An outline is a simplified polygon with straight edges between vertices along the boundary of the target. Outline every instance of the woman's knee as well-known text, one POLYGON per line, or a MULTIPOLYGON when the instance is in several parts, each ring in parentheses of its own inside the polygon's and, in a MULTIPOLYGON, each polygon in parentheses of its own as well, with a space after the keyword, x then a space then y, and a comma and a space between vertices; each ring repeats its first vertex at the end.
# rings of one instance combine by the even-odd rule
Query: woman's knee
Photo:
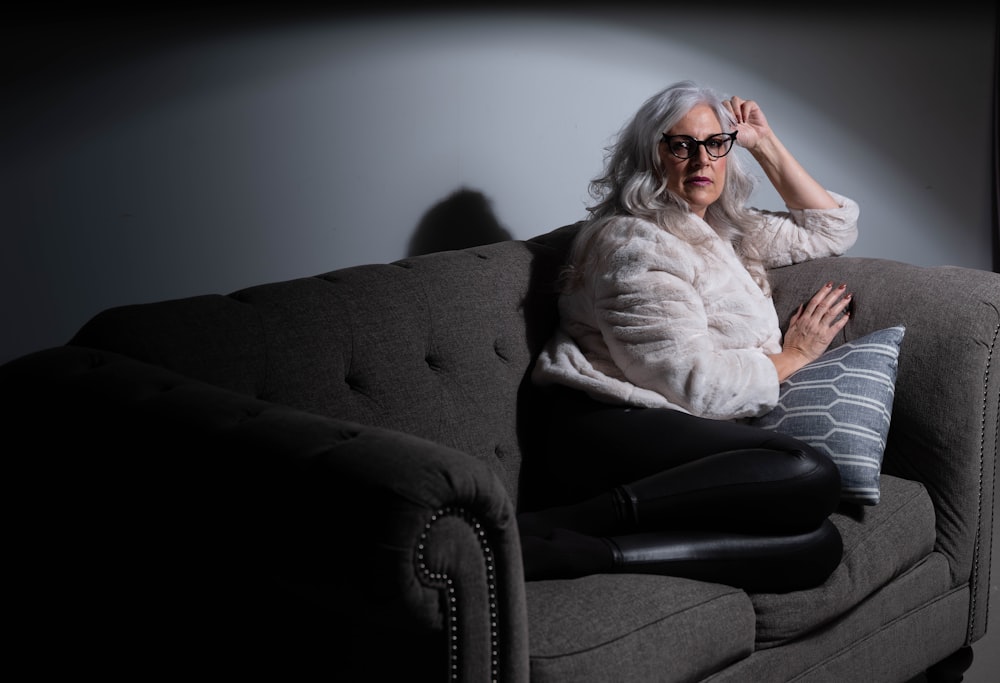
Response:
POLYGON ((766 441, 762 447, 783 452, 791 456, 794 461, 795 473, 797 477, 812 481, 816 487, 818 492, 827 491, 839 494, 841 482, 839 469, 831 457, 825 453, 805 442, 782 435, 778 435, 766 441))
POLYGON ((841 492, 841 477, 839 469, 831 457, 825 453, 809 445, 799 451, 802 457, 807 464, 808 471, 812 473, 811 478, 814 483, 817 495, 822 495, 832 501, 831 510, 835 507, 841 492))
POLYGON ((804 444, 792 452, 801 469, 795 487, 797 492, 796 496, 801 502, 802 508, 811 512, 810 518, 816 519, 828 516, 836 510, 839 504, 841 495, 841 477, 839 469, 830 456, 810 446, 804 444))

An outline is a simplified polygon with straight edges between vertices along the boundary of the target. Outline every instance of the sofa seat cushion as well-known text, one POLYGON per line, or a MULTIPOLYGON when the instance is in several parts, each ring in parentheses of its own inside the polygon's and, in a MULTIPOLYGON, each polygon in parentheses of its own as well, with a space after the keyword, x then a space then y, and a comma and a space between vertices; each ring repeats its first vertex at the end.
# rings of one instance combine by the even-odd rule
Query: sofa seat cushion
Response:
POLYGON ((746 592, 727 586, 671 577, 647 575, 593 575, 573 580, 535 581, 526 584, 529 627, 531 682, 555 681, 594 682, 641 680, 672 681, 698 680, 751 654, 754 648, 754 610, 746 592))
POLYGON ((884 474, 881 478, 882 497, 879 504, 872 506, 846 505, 831 518, 843 536, 844 550, 842 562, 824 584, 813 589, 782 594, 755 594, 751 596, 756 613, 756 645, 758 649, 773 647, 802 636, 836 619, 926 558, 933 550, 935 539, 935 515, 930 497, 922 484, 884 474))

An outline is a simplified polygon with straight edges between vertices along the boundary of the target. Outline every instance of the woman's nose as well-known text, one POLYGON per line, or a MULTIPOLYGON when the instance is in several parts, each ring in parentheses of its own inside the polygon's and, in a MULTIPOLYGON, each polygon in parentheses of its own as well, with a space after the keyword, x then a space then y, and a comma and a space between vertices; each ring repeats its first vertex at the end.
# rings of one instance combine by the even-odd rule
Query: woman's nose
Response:
POLYGON ((707 165, 712 161, 712 157, 708 154, 707 150, 703 145, 699 145, 694 155, 689 158, 688 162, 699 167, 707 165))

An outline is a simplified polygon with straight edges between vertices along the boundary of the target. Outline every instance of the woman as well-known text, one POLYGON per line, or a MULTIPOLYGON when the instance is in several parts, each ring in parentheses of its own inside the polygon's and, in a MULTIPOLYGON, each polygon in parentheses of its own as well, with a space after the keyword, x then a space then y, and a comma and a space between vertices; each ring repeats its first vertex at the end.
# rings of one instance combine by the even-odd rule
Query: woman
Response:
POLYGON ((590 185, 596 202, 574 241, 560 299, 560 328, 538 358, 533 380, 550 388, 557 406, 548 439, 552 477, 569 501, 565 506, 518 515, 528 579, 564 578, 599 572, 659 573, 722 582, 757 591, 787 591, 818 585, 838 565, 842 549, 840 536, 828 518, 840 499, 840 477, 831 459, 801 441, 745 423, 776 406, 780 382, 823 353, 848 320, 851 297, 844 285, 826 284, 793 315, 782 337, 765 269, 845 252, 856 241, 858 208, 852 200, 828 191, 807 173, 775 135, 757 103, 737 97, 725 98, 688 80, 670 86, 645 102, 608 150, 605 172, 590 185), (768 212, 746 206, 756 184, 733 147, 739 144, 760 166, 788 208, 783 212, 768 212))

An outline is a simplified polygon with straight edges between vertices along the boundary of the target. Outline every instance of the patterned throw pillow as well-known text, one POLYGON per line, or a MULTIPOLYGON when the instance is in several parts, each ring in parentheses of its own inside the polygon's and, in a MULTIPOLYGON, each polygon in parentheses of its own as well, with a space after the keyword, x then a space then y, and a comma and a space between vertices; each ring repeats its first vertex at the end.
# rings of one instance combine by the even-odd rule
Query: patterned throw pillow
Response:
POLYGON ((881 500, 879 482, 883 455, 891 418, 897 371, 899 349, 906 327, 897 326, 877 331, 832 349, 788 378, 781 384, 778 404, 772 411, 751 421, 757 426, 782 432, 804 441, 830 455, 840 470, 842 481, 842 500, 873 506, 881 500))

